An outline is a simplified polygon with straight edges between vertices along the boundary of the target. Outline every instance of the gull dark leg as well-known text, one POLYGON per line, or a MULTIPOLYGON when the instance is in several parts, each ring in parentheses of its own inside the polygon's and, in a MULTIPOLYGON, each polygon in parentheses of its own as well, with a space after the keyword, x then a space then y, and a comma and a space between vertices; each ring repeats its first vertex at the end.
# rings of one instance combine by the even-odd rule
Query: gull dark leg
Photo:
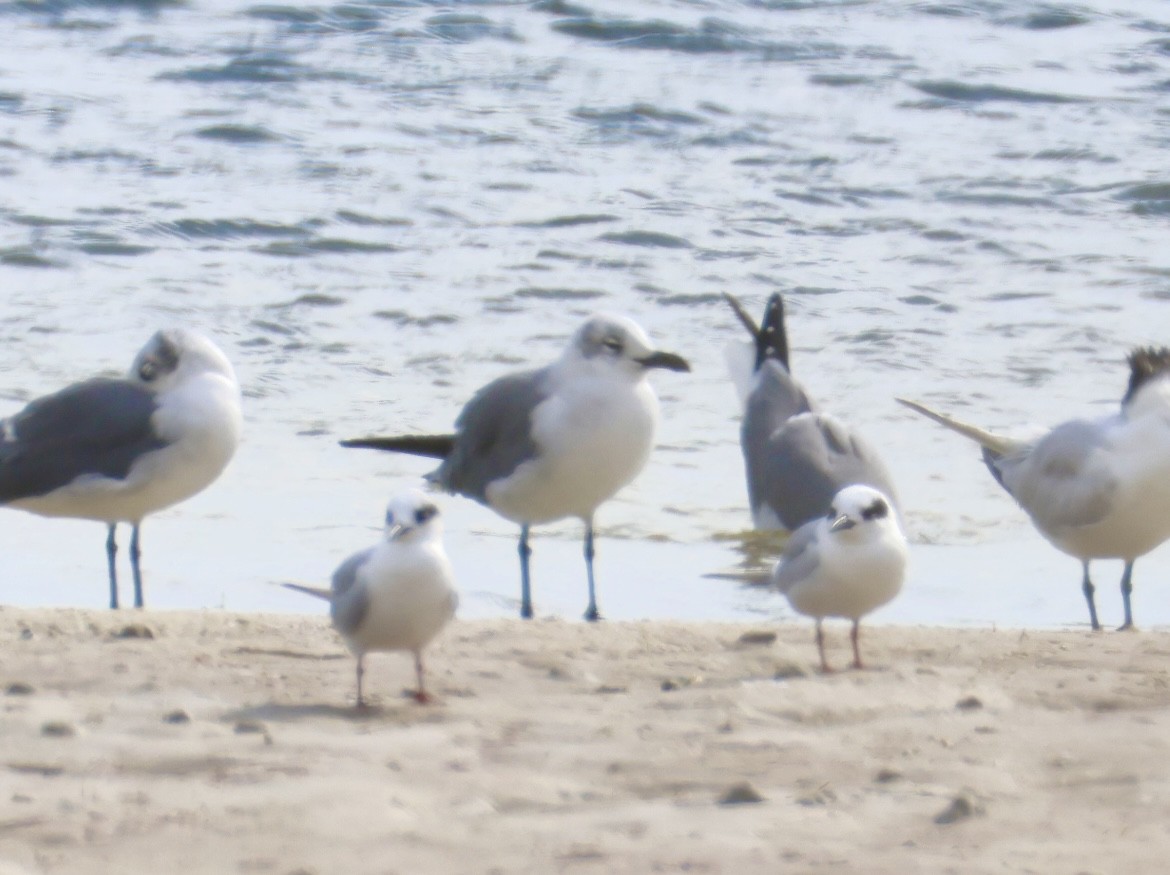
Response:
POLYGON ((825 653, 824 640, 824 636, 822 624, 822 618, 816 619, 816 641, 821 664, 821 669, 823 673, 831 673, 833 669, 828 665, 825 653))
POLYGON ((854 620, 851 632, 851 639, 854 657, 853 668, 860 669, 864 669, 859 650, 859 620, 854 620))
POLYGON ((431 698, 425 689, 424 678, 424 668, 421 653, 416 651, 414 655, 417 684, 417 689, 413 697, 421 704, 425 704, 431 701, 431 698))
POLYGON ((1083 578, 1082 589, 1088 605, 1092 630, 1097 631, 1101 628, 1099 623, 1095 605, 1094 596, 1095 588, 1091 581, 1089 573, 1089 561, 1083 561, 1083 578))
POLYGON ((119 609, 116 565, 117 544, 115 536, 116 524, 109 524, 106 545, 110 591, 110 609, 119 609))
POLYGON ((593 561, 595 553, 594 546, 594 533, 592 517, 586 523, 586 528, 584 546, 584 555, 586 559, 589 602, 584 617, 586 621, 595 622, 601 619, 596 603, 593 561))
POLYGON ((530 580, 529 560, 532 552, 529 543, 529 527, 527 523, 521 526, 521 534, 518 549, 521 565, 521 605, 520 616, 524 619, 531 619, 533 615, 530 580))
POLYGON ((1133 560, 1128 560, 1125 564, 1121 581, 1121 591, 1123 599, 1124 613, 1124 621, 1117 631, 1129 630, 1134 628, 1131 605, 1133 560))
POLYGON ((364 654, 357 656, 356 667, 357 705, 357 709, 364 709, 366 706, 363 695, 364 658, 364 654))
POLYGON ((139 543, 139 537, 140 525, 136 523, 133 527, 130 548, 130 554, 135 594, 135 608, 144 608, 143 591, 140 564, 141 553, 139 543))

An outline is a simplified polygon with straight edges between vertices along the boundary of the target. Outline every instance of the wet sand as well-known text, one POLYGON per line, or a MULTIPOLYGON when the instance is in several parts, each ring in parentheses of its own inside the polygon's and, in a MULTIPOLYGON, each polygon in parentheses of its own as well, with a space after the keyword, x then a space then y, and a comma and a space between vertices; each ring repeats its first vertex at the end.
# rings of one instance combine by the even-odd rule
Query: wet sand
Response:
MULTIPOLYGON (((429 682, 437 703, 421 707, 401 694, 413 677, 408 657, 382 654, 368 660, 369 713, 355 712, 353 662, 324 618, 193 612, 122 612, 0 608, 0 775, 0 873, 293 873, 666 872, 1160 872, 1170 845, 1170 634, 1007 631, 893 627, 864 629, 867 670, 818 674, 810 625, 456 621, 428 653, 429 682)), ((831 627, 831 660, 848 663, 847 627, 831 627)))

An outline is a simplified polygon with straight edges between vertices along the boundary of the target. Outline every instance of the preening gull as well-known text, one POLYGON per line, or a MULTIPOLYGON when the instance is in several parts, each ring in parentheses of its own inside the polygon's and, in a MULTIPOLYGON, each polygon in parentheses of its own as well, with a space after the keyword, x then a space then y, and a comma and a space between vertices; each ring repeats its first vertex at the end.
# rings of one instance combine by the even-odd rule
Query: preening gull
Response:
POLYGON ((741 441, 751 511, 756 528, 793 531, 805 523, 824 515, 837 491, 856 482, 869 485, 884 493, 897 510, 897 498, 888 472, 874 450, 836 417, 819 411, 791 373, 782 296, 773 293, 767 303, 763 321, 759 327, 733 295, 724 296, 753 338, 748 358, 742 355, 738 346, 728 353, 729 364, 744 402, 741 441))

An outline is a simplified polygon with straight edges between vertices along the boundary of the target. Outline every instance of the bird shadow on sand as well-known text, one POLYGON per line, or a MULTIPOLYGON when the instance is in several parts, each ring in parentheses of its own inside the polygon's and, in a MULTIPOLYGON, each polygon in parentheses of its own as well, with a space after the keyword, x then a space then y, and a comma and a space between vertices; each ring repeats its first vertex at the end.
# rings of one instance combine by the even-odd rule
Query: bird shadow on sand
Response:
POLYGON ((401 699, 387 702, 374 701, 360 708, 353 704, 315 703, 288 703, 272 702, 236 709, 223 715, 224 721, 233 722, 265 721, 272 722, 292 722, 323 718, 355 723, 372 722, 389 723, 405 725, 436 720, 442 715, 434 709, 414 702, 405 690, 401 699))

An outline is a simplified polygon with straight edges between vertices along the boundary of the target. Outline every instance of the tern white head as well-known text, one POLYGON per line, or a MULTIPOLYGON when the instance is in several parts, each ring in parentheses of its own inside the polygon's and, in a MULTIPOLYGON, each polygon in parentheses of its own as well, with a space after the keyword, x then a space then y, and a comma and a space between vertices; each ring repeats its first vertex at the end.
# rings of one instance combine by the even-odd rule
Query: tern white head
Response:
POLYGON ((442 526, 438 506, 420 490, 409 490, 393 497, 386 511, 384 537, 381 543, 348 557, 334 572, 331 589, 323 590, 296 584, 284 584, 290 588, 330 600, 332 621, 356 659, 357 706, 365 707, 363 691, 364 660, 367 653, 375 651, 408 651, 413 654, 418 687, 413 696, 420 704, 430 700, 424 682, 423 649, 453 617, 458 603, 453 571, 442 545, 442 526))
POLYGON ((863 668, 859 647, 859 626, 861 618, 894 598, 901 588, 908 559, 908 545, 890 501, 883 493, 867 485, 850 485, 836 493, 825 516, 808 522, 792 535, 772 575, 773 584, 785 594, 794 610, 816 619, 816 638, 822 671, 831 671, 825 656, 822 622, 825 617, 841 617, 852 621, 851 636, 855 668, 863 668))
POLYGON ((521 617, 533 615, 529 571, 529 526, 573 516, 584 521, 589 600, 585 619, 599 620, 593 576, 595 510, 642 471, 649 455, 658 418, 658 401, 645 376, 654 368, 689 371, 688 363, 677 355, 655 349, 641 326, 621 315, 595 314, 576 330, 559 359, 540 369, 509 374, 492 381, 478 391, 459 414, 454 435, 378 437, 342 441, 342 446, 372 448, 439 458, 442 464, 427 477, 445 490, 470 497, 521 526, 521 617))
POLYGON ((738 344, 728 352, 729 365, 744 402, 741 440, 751 511, 756 528, 791 531, 825 513, 835 494, 844 486, 862 482, 882 491, 896 505, 896 496, 889 473, 873 449, 836 417, 818 411, 801 385, 791 375, 782 296, 774 294, 768 299, 762 323, 758 326, 735 297, 723 295, 753 339, 745 357, 738 344))
POLYGON ((216 480, 235 453, 241 430, 240 390, 232 367, 225 355, 206 337, 183 328, 158 331, 138 354, 128 375, 122 379, 94 378, 30 402, 23 410, 0 422, 0 503, 46 516, 76 517, 108 524, 107 551, 111 608, 118 608, 115 529, 118 522, 132 523, 131 557, 136 607, 143 607, 139 531, 144 517, 195 495, 216 480))
POLYGON ((941 414, 916 402, 898 399, 902 404, 982 445, 983 460, 994 477, 1028 514, 1038 531, 1059 549, 1082 562, 1082 586, 1093 630, 1100 629, 1089 568, 1092 558, 1121 558, 1125 563, 1121 583, 1124 611, 1123 629, 1133 628, 1131 600, 1133 565, 1137 559, 1170 538, 1170 348, 1140 348, 1129 354, 1130 380, 1118 412, 1098 419, 1066 421, 1036 440, 1025 441, 1000 436, 941 414))

